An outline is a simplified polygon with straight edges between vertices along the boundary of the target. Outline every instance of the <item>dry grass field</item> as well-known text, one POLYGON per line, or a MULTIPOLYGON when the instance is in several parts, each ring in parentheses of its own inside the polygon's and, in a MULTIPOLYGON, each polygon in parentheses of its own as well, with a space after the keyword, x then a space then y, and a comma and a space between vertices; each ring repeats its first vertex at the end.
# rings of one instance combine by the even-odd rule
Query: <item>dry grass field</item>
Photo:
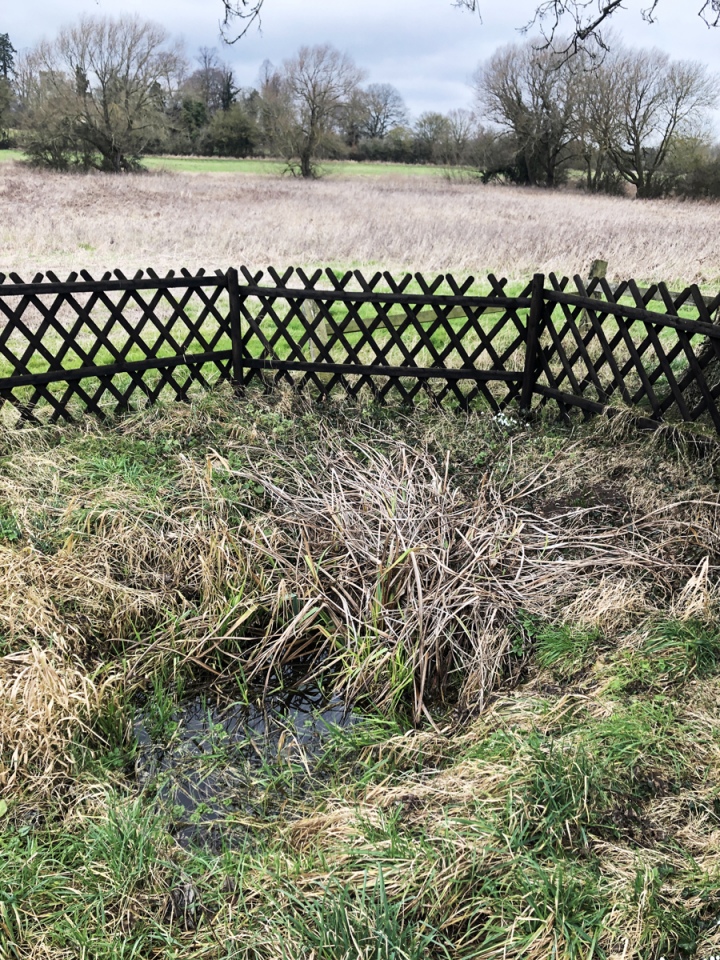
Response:
POLYGON ((338 178, 309 182, 271 176, 196 175, 164 172, 135 177, 81 176, 34 172, 14 163, 0 164, 0 270, 25 276, 44 269, 133 270, 150 266, 156 269, 272 265, 330 266, 484 275, 490 272, 518 280, 538 271, 585 275, 593 258, 607 259, 613 279, 664 280, 674 285, 695 282, 712 291, 720 287, 720 237, 717 206, 674 202, 635 202, 624 199, 447 182, 436 177, 338 178))

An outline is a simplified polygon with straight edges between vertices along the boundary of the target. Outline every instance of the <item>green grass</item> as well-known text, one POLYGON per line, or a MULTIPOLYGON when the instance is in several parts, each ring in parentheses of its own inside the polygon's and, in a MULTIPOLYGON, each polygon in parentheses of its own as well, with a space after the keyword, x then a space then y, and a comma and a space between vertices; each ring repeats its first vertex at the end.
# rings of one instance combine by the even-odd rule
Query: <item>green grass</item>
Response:
MULTIPOLYGON (((282 176, 287 172, 287 164, 282 160, 246 158, 183 157, 175 156, 146 156, 141 163, 147 170, 163 170, 180 173, 236 174, 242 175, 282 176)), ((318 166, 320 176, 341 177, 380 177, 384 176, 425 177, 447 176, 447 168, 429 165, 336 161, 321 161, 318 166)), ((0 162, 20 161, 25 158, 21 150, 0 150, 0 162)), ((464 174, 463 168, 452 169, 451 174, 464 174)))
POLYGON ((571 625, 564 624, 559 626, 551 625, 543 625, 536 632, 534 638, 536 660, 541 667, 549 668, 556 679, 567 681, 580 672, 596 652, 600 638, 598 630, 580 629, 571 625))
MULTIPOLYGON (((152 170, 166 170, 184 173, 218 173, 229 174, 282 175, 287 172, 287 164, 281 160, 186 157, 146 157, 143 161, 144 166, 152 170)), ((338 177, 374 177, 391 176, 414 177, 434 177, 447 175, 446 168, 428 165, 335 161, 321 161, 318 166, 318 171, 321 176, 338 177)))
POLYGON ((151 156, 143 159, 143 166, 150 170, 164 170, 182 173, 209 173, 267 175, 281 175, 285 167, 284 162, 273 160, 218 158, 188 157, 159 157, 151 156))

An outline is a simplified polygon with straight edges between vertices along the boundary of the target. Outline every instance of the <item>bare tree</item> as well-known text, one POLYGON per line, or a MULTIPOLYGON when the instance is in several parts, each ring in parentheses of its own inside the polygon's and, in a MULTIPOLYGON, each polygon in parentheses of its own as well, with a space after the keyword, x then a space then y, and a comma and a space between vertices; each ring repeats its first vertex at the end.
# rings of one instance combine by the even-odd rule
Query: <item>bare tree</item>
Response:
POLYGON ((718 78, 709 75, 704 65, 694 62, 672 62, 667 55, 657 50, 643 51, 620 50, 601 66, 599 75, 605 95, 601 108, 593 111, 596 140, 605 148, 623 179, 636 187, 638 197, 645 198, 661 195, 669 186, 666 171, 672 150, 679 141, 697 133, 702 123, 703 113, 717 103, 718 78))
POLYGON ((454 109, 445 114, 429 111, 420 115, 414 126, 414 151, 416 160, 445 165, 456 166, 466 162, 468 149, 476 131, 476 121, 473 113, 465 109, 454 109))
POLYGON ((281 73, 270 61, 266 60, 261 67, 258 78, 259 95, 258 126, 264 146, 277 156, 292 156, 293 131, 294 127, 293 110, 284 88, 281 73))
POLYGON ((339 113, 338 122, 338 128, 344 142, 348 147, 353 148, 357 147, 360 141, 366 137, 369 114, 364 91, 359 86, 339 113))
POLYGON ((220 59, 217 50, 213 48, 201 47, 196 60, 199 66, 190 76, 184 84, 183 92, 197 97, 204 107, 208 117, 212 116, 219 110, 228 110, 235 101, 240 89, 236 82, 232 68, 220 59))
POLYGON ((533 184, 556 185, 563 167, 577 152, 575 121, 582 87, 577 82, 575 63, 553 48, 538 49, 537 45, 530 41, 522 45, 511 45, 500 49, 475 73, 474 82, 480 115, 511 135, 516 145, 517 180, 533 184))
POLYGON ((384 138, 393 127, 400 126, 406 123, 408 118, 407 108, 401 95, 395 87, 387 83, 372 83, 363 92, 363 99, 367 112, 364 135, 375 140, 384 138))
MULTIPOLYGON (((76 26, 63 29, 53 43, 41 44, 34 57, 39 80, 35 85, 35 110, 31 120, 35 142, 40 148, 47 137, 58 136, 58 129, 85 164, 114 172, 132 169, 146 148, 163 130, 169 101, 176 91, 186 65, 181 48, 169 44, 169 37, 164 28, 136 17, 123 16, 117 19, 83 17, 76 26), (54 118, 50 129, 46 126, 48 118, 54 118)), ((43 157, 41 148, 36 156, 43 157)))
POLYGON ((447 114, 450 152, 446 162, 458 165, 465 162, 468 149, 477 129, 476 117, 472 111, 463 108, 451 109, 447 114))
POLYGON ((328 44, 309 47, 303 45, 295 56, 285 61, 276 83, 279 101, 284 102, 284 111, 277 111, 290 126, 286 131, 285 154, 289 160, 296 160, 301 177, 316 176, 316 156, 333 132, 342 111, 352 99, 363 77, 363 71, 357 67, 351 58, 328 44))
POLYGON ((383 140, 391 130, 407 122, 408 112, 401 95, 393 85, 374 83, 363 89, 358 87, 343 110, 340 125, 343 138, 346 144, 351 147, 356 147, 361 140, 383 140))
POLYGON ((420 115, 414 125, 415 153, 418 160, 428 163, 447 163, 449 154, 451 150, 451 125, 448 117, 437 111, 426 111, 420 115))

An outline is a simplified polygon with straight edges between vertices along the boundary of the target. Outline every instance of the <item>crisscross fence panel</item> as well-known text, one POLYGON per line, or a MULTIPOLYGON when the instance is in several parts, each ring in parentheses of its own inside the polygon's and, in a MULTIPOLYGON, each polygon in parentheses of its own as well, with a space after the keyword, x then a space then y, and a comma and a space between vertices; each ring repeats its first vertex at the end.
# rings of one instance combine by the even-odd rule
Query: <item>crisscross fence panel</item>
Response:
POLYGON ((381 403, 392 396, 406 404, 429 402, 464 408, 480 405, 497 412, 511 405, 526 411, 555 402, 564 416, 633 409, 642 425, 654 426, 667 420, 706 421, 720 433, 720 299, 703 296, 695 285, 676 295, 661 284, 642 290, 631 280, 612 288, 603 276, 590 280, 537 276, 515 296, 508 295, 507 281, 490 276, 481 288, 472 277, 460 281, 447 274, 428 280, 418 274, 396 277, 386 272, 367 277, 360 272, 231 270, 160 275, 149 269, 128 277, 116 270, 96 280, 84 271, 60 280, 54 273, 38 274, 28 283, 15 274, 0 277, 0 410, 4 423, 68 419, 87 411, 102 415, 151 403, 164 396, 186 401, 194 391, 228 379, 238 392, 256 382, 270 387, 283 382, 323 397, 356 397, 365 390, 381 403))
POLYGON ((160 277, 151 269, 128 278, 120 270, 96 280, 86 272, 72 274, 62 282, 52 271, 26 282, 15 274, 0 278, 0 402, 15 409, 21 421, 37 421, 41 409, 53 420, 72 420, 77 410, 102 414, 109 408, 124 410, 140 398, 151 404, 164 394, 185 401, 193 384, 207 388, 218 379, 230 376, 232 357, 227 304, 227 280, 221 272, 207 277, 203 271, 194 276, 187 271, 160 277))
POLYGON ((282 275, 271 269, 267 279, 243 269, 240 301, 243 386, 258 378, 312 389, 326 397, 338 392, 353 397, 366 388, 379 402, 392 395, 409 404, 423 395, 440 404, 448 400, 465 408, 480 400, 496 412, 521 396, 525 363, 526 315, 531 305, 530 286, 513 298, 504 293, 506 282, 490 276, 491 295, 471 295, 472 277, 459 284, 449 274, 429 281, 416 274, 397 279, 388 273, 378 273, 367 280, 358 270, 339 275, 329 270, 308 275, 303 270, 289 270, 282 275))
POLYGON ((613 289, 604 278, 593 280, 586 287, 577 275, 573 281, 577 292, 569 292, 569 278, 559 279, 551 274, 549 288, 544 289, 544 308, 533 392, 545 401, 555 400, 564 412, 577 407, 591 414, 615 408, 632 408, 646 427, 668 420, 698 421, 705 418, 720 434, 720 327, 712 319, 720 308, 720 295, 711 301, 695 285, 674 296, 663 283, 641 291, 633 279, 613 289), (662 307, 649 309, 657 301, 662 307))

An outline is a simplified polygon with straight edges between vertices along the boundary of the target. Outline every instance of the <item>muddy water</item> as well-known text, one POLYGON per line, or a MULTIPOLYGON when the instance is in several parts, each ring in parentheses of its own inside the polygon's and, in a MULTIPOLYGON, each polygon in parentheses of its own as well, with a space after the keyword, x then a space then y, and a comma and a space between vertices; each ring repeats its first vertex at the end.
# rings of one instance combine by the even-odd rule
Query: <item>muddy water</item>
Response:
POLYGON ((246 842, 250 819, 256 825, 259 818, 270 821, 281 813, 288 800, 308 790, 319 758, 334 727, 347 727, 356 719, 338 699, 327 699, 317 687, 304 685, 241 703, 211 702, 204 696, 193 696, 182 702, 166 720, 160 733, 149 712, 140 709, 133 727, 138 746, 135 768, 137 783, 171 813, 174 837, 184 846, 199 844, 214 850, 246 842))

